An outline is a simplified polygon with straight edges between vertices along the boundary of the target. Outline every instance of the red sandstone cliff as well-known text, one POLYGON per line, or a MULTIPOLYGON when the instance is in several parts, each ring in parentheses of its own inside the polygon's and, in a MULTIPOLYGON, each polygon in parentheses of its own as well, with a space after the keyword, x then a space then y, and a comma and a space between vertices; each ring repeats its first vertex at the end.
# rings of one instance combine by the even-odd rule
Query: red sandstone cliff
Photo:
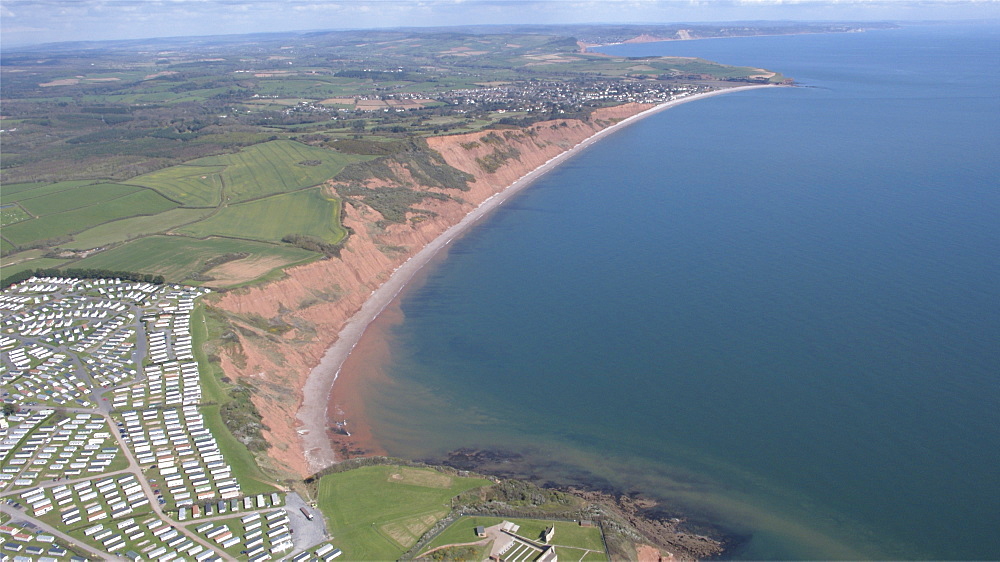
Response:
MULTIPOLYGON (((259 389, 253 400, 269 428, 264 435, 272 445, 264 464, 273 470, 303 477, 310 472, 294 422, 304 381, 347 320, 360 308, 372 291, 390 276, 394 269, 487 199, 549 160, 619 120, 648 109, 650 105, 631 104, 594 111, 589 120, 563 119, 536 123, 530 127, 427 138, 429 147, 439 152, 448 164, 476 177, 465 192, 409 184, 414 189, 447 193, 461 200, 427 200, 415 206, 435 212, 434 216, 382 228, 377 225, 382 216, 364 205, 347 204, 343 223, 354 231, 339 257, 287 269, 285 279, 223 294, 215 305, 228 313, 235 327, 232 342, 219 349, 224 372, 230 377, 246 379, 259 389), (499 149, 507 156, 496 157, 499 149)), ((372 187, 385 182, 370 181, 372 187)), ((402 176, 411 179, 405 171, 399 170, 402 176)))

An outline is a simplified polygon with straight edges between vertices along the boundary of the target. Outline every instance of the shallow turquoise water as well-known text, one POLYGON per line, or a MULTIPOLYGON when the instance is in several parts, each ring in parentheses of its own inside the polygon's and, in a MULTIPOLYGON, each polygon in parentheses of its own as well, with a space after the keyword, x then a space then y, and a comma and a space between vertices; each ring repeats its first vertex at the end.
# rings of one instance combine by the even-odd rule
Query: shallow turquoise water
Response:
POLYGON ((715 523, 742 539, 730 556, 746 558, 913 558, 994 559, 1000 556, 1000 186, 1000 31, 990 26, 937 26, 858 34, 778 37, 651 44, 606 48, 617 55, 674 54, 777 69, 808 87, 729 94, 673 108, 615 134, 542 179, 464 237, 401 300, 406 321, 393 329, 389 383, 372 390, 369 409, 377 438, 394 454, 428 459, 464 446, 504 449, 525 455, 515 468, 556 483, 583 481, 651 495, 698 521, 715 523))

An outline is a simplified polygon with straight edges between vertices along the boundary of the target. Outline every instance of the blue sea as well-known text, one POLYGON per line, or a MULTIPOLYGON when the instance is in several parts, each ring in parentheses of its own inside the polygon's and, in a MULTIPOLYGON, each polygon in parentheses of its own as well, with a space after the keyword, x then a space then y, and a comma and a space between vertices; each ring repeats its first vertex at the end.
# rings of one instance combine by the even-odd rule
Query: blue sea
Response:
POLYGON ((429 460, 466 446, 521 455, 496 467, 554 484, 585 484, 658 499, 662 515, 684 515, 696 529, 714 529, 732 540, 727 557, 752 559, 1000 559, 1000 25, 927 25, 861 33, 688 41, 605 47, 610 54, 691 56, 776 70, 796 79, 800 87, 734 93, 689 103, 652 116, 603 140, 543 178, 463 237, 402 296, 403 321, 387 329, 393 355, 365 394, 374 434, 391 454, 429 460))

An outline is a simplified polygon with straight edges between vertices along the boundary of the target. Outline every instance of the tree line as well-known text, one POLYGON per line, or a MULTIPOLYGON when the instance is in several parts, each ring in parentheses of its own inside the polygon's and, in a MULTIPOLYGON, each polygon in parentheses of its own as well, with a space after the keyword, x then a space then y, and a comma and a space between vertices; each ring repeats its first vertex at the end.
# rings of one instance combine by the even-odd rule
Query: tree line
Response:
POLYGON ((31 270, 25 270, 8 276, 0 280, 0 287, 7 288, 14 284, 22 282, 33 277, 60 277, 82 279, 112 278, 140 282, 158 284, 165 284, 165 276, 134 272, 91 268, 69 268, 65 269, 49 268, 38 268, 31 270))

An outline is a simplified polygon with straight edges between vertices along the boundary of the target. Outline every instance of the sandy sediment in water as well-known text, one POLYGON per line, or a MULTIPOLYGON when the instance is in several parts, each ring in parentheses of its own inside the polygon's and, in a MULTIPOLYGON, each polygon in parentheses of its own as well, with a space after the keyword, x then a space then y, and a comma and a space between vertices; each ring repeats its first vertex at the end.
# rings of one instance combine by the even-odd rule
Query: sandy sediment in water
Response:
MULTIPOLYGON (((567 118, 537 123, 524 128, 427 138, 428 145, 442 155, 447 163, 476 177, 465 192, 415 186, 418 190, 446 192, 461 200, 428 200, 416 206, 433 211, 436 216, 380 229, 376 224, 383 217, 370 208, 347 205, 343 222, 354 231, 339 257, 288 269, 285 278, 266 285, 228 292, 215 305, 237 317, 257 320, 241 324, 220 352, 223 368, 229 377, 244 378, 258 388, 253 400, 263 415, 273 468, 304 477, 336 461, 339 448, 379 452, 364 421, 361 379, 353 373, 340 374, 342 365, 374 318, 387 308, 413 275, 449 242, 532 181, 599 138, 642 117, 677 104, 720 93, 767 86, 748 86, 689 97, 659 105, 629 104, 595 111, 588 121, 567 118), (515 149, 518 153, 489 174, 477 160, 491 155, 498 146, 515 149), (348 417, 351 437, 336 437, 329 429, 329 418, 348 417), (260 320, 288 328, 279 334, 260 328, 260 320), (328 403, 347 405, 343 416, 326 410, 328 403), (483 138, 490 134, 502 136, 502 142, 483 138)), ((384 357, 388 350, 366 342, 366 353, 384 357)))

